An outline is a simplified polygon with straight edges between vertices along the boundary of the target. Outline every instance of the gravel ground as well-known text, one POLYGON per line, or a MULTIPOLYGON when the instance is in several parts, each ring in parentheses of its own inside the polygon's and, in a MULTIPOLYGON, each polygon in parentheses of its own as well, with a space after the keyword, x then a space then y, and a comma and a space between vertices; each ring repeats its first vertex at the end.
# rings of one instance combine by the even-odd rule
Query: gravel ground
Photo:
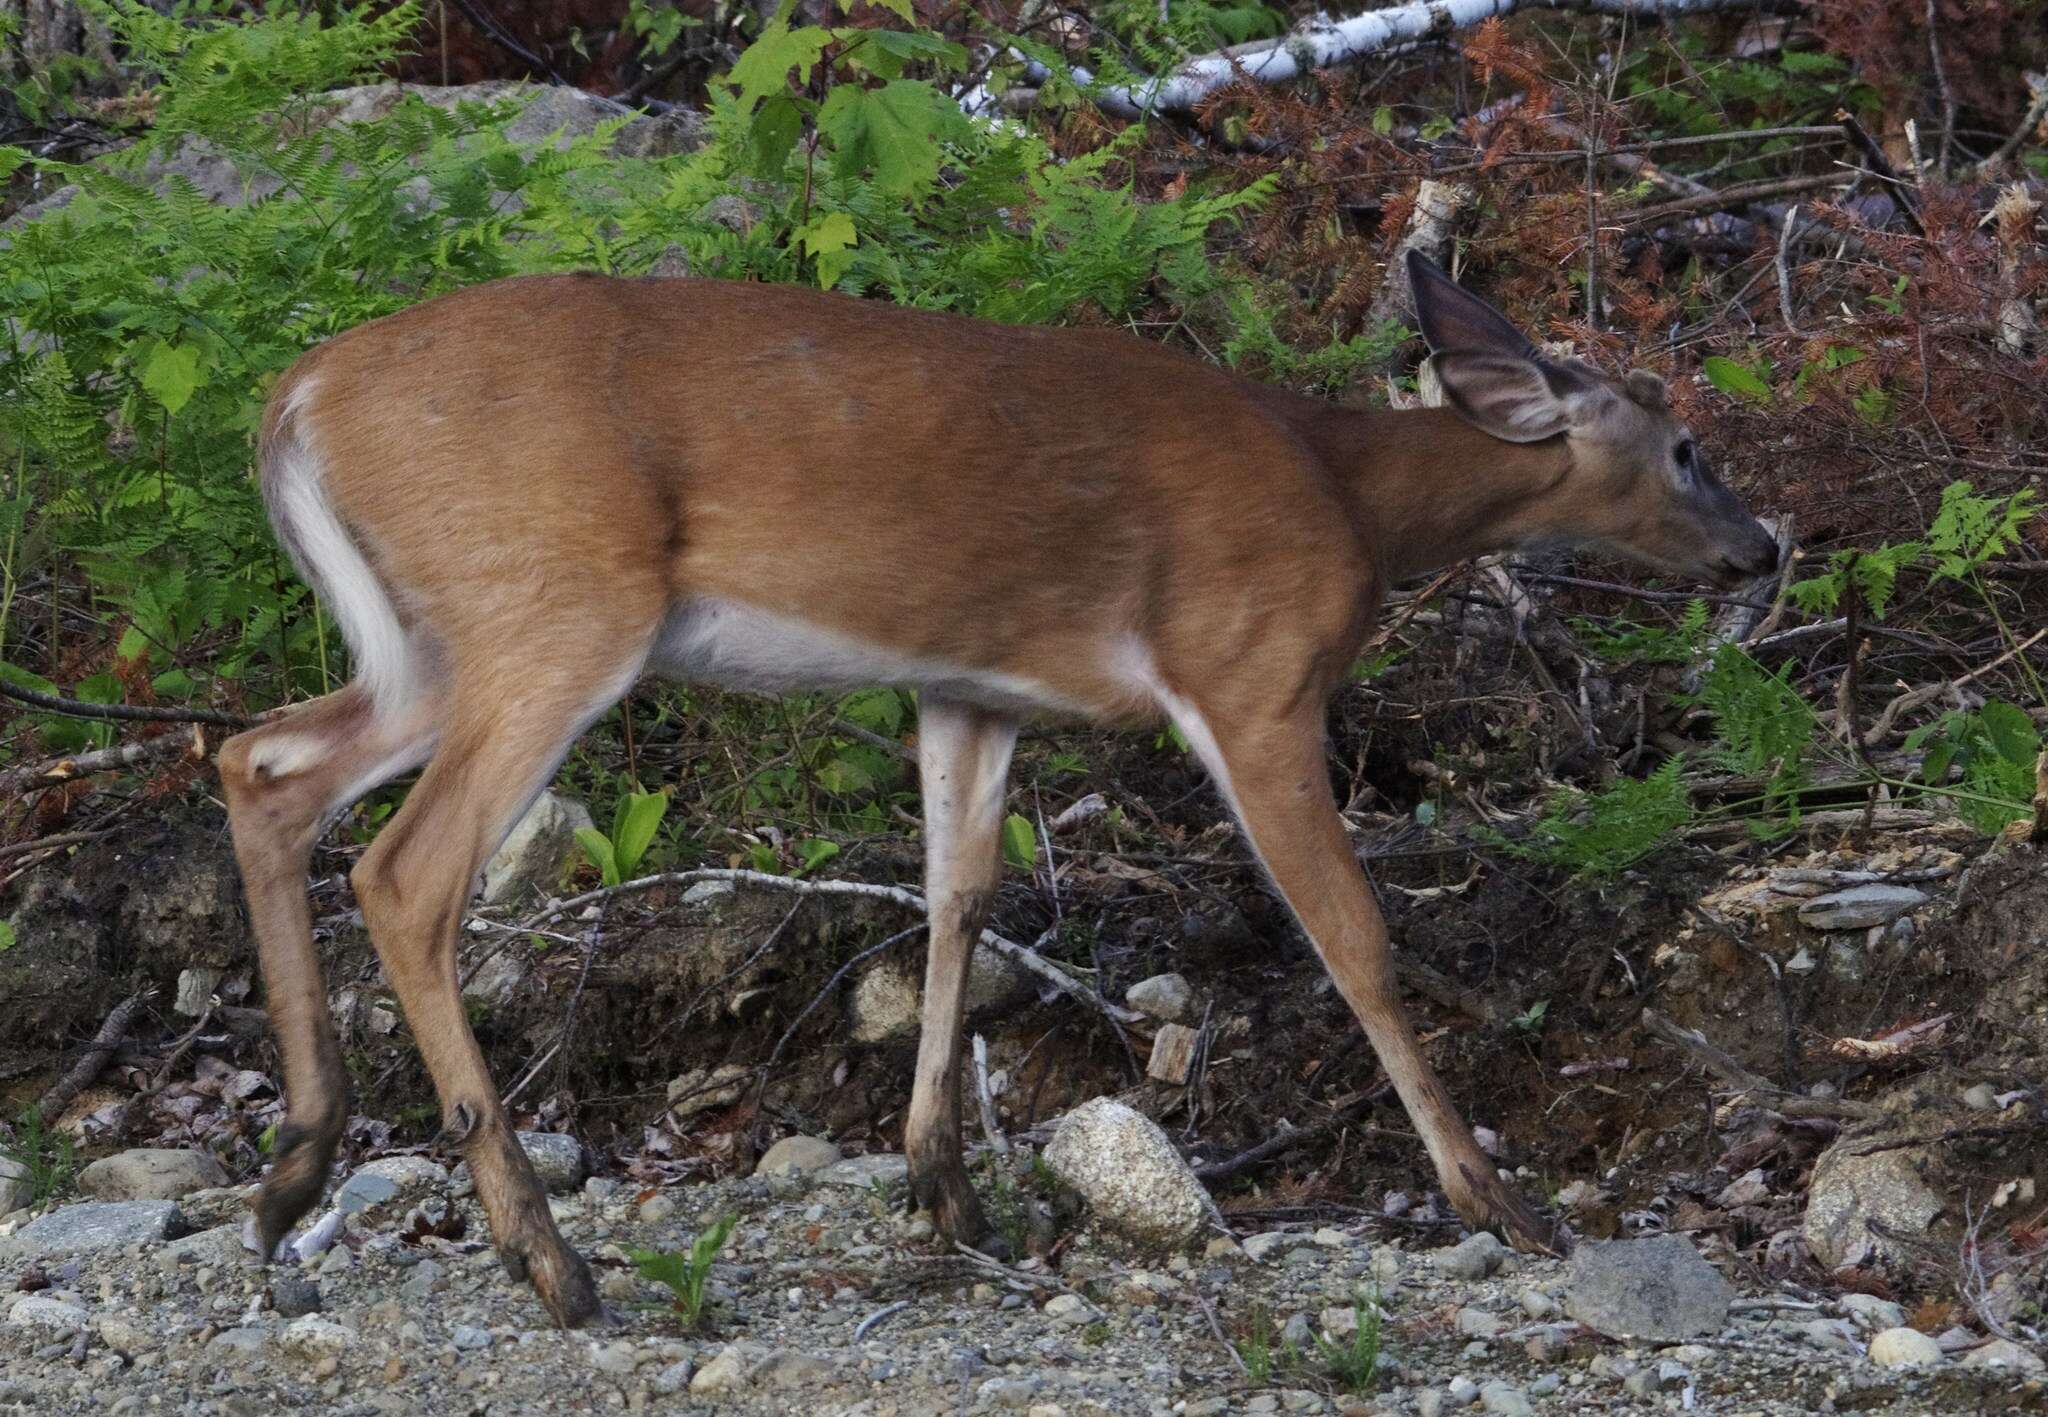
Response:
POLYGON ((555 1198, 568 1238, 595 1261, 616 1325, 599 1333, 554 1332, 529 1290, 504 1280, 472 1199, 447 1192, 437 1168, 411 1161, 402 1194, 349 1216, 332 1247, 301 1265, 253 1266, 241 1242, 246 1186, 188 1194, 167 1227, 187 1234, 93 1249, 70 1242, 29 1258, 36 1234, 18 1213, 0 1233, 0 1412, 216 1414, 239 1417, 290 1409, 365 1414, 551 1413, 602 1410, 926 1414, 1018 1411, 1028 1417, 1093 1414, 1565 1412, 1918 1413, 2048 1409, 2038 1366, 1989 1368, 1957 1338, 1930 1368, 1886 1369, 1866 1353, 1883 1307, 1744 1293, 1713 1336, 1667 1347, 1602 1339, 1565 1316, 1572 1302, 1563 1262, 1503 1256, 1483 1241, 1448 1254, 1372 1222, 1211 1239, 1182 1254, 1144 1257, 1084 1233, 1062 1250, 1056 1276, 1032 1261, 1008 1270, 945 1252, 924 1218, 901 1214, 900 1159, 867 1156, 814 1173, 678 1186, 650 1196, 600 1178, 555 1198), (630 1249, 684 1250, 701 1227, 728 1213, 739 1223, 711 1279, 713 1302, 702 1329, 690 1331, 627 1260, 630 1249), (1364 1393, 1346 1392, 1318 1355, 1315 1334, 1343 1334, 1360 1296, 1378 1291, 1386 1313, 1379 1379, 1364 1393), (1272 1343, 1271 1371, 1249 1373, 1217 1332, 1237 1338, 1257 1327, 1287 1333, 1309 1357, 1272 1343), (407 1238, 438 1218, 444 1235, 466 1221, 464 1239, 407 1238))

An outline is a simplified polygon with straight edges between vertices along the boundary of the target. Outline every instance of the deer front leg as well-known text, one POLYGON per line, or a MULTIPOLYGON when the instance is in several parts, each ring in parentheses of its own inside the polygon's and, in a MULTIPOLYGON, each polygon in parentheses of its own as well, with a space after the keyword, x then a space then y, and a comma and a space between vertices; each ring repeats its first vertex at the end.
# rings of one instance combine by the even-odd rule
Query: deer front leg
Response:
POLYGON ((1498 1231, 1518 1249, 1545 1253, 1551 1249, 1552 1231, 1499 1175, 1427 1062, 1401 1005, 1385 922, 1347 838, 1330 789, 1319 712, 1298 711, 1269 719, 1203 713, 1192 705, 1175 704, 1174 718, 1234 805, 1257 852, 1362 1026, 1424 1143, 1448 1200, 1469 1225, 1498 1231))
POLYGON ((992 906, 999 870, 998 844, 1005 788, 1018 726, 1011 720, 928 693, 920 698, 918 740, 926 842, 929 943, 921 1034, 905 1142, 913 1203, 930 1210, 938 1229, 951 1239, 977 1243, 986 1227, 963 1162, 960 1115, 960 1042, 972 952, 992 906))

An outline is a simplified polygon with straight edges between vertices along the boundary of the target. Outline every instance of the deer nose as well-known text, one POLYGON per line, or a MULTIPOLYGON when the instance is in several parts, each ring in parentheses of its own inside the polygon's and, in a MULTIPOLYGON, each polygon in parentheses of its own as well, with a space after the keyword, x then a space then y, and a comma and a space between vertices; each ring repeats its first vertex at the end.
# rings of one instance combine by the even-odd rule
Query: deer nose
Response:
POLYGON ((1759 577, 1769 575, 1778 569, 1780 561, 1780 550, 1776 539, 1760 528, 1761 538, 1752 557, 1748 558, 1744 568, 1752 577, 1759 577))
POLYGON ((1715 578, 1724 584, 1737 585, 1769 575, 1778 569, 1781 554, 1775 537, 1760 525, 1756 525, 1750 535, 1741 538, 1740 549, 1723 551, 1719 558, 1715 578))
POLYGON ((1756 579, 1778 569, 1778 539, 1758 525, 1739 551, 1730 551, 1720 557, 1720 563, 1738 579, 1756 579))

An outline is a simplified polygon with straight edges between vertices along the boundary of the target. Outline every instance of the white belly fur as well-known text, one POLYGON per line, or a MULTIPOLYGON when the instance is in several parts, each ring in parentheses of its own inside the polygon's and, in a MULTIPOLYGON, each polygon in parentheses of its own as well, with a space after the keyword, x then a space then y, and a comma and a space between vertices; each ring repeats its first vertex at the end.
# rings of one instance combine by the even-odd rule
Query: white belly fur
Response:
POLYGON ((1071 711, 1078 709, 1044 686, 1026 678, 904 654, 792 618, 733 601, 698 596, 672 609, 660 632, 647 666, 653 673, 733 689, 774 694, 801 691, 843 691, 880 686, 938 691, 958 700, 1008 712, 1071 711))

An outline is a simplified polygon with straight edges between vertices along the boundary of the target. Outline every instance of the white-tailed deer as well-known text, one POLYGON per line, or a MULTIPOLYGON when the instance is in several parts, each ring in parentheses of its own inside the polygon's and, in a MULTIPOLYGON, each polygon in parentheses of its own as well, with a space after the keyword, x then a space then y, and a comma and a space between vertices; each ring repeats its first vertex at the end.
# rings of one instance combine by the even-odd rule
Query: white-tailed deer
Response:
POLYGON ((307 858, 323 822, 372 786, 424 763, 425 773, 352 874, 368 928, 474 1176, 502 1259, 566 1326, 600 1313, 586 1265, 563 1241, 494 1087, 457 995, 457 929, 478 870, 584 729, 644 673, 766 691, 887 684, 917 689, 930 918, 923 1028, 905 1137, 914 1195, 952 1236, 980 1235, 959 1132, 960 1024, 970 953, 995 891, 1005 778, 1020 720, 1036 713, 1126 723, 1171 719, 1193 746, 1370 1038, 1461 1217, 1540 1247, 1548 1232, 1488 1161, 1422 1054, 1398 998, 1385 926, 1333 803, 1323 749, 1325 703, 1361 647, 1388 584, 1477 553, 1547 542, 1595 543, 1673 572, 1729 584, 1775 564, 1775 542, 1709 472, 1655 377, 1546 360, 1498 313, 1418 257, 1410 262, 1422 328, 1451 407, 1409 412, 1351 411, 1287 393, 1121 334, 989 324, 788 287, 573 276, 510 279, 443 297, 334 338, 279 380, 261 432, 260 477, 276 534, 341 625, 355 658, 353 683, 226 743, 219 764, 286 1071, 289 1113, 255 1211, 266 1253, 321 1193, 346 1113, 345 1080, 309 929, 307 858))

